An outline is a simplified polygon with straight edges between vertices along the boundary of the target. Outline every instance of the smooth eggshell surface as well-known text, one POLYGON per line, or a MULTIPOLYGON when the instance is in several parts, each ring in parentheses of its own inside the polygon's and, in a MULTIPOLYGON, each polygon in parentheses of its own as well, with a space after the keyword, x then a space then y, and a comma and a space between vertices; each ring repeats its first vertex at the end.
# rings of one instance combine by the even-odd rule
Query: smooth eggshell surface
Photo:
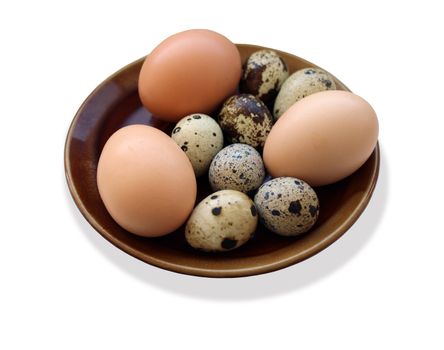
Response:
POLYGON ((234 190, 246 193, 256 189, 261 185, 265 176, 265 171, 262 159, 258 151, 249 145, 237 143, 229 145, 217 153, 210 165, 209 172, 209 182, 214 191, 227 189, 234 190))
POLYGON ((285 61, 273 50, 263 49, 265 50, 259 50, 250 55, 245 64, 243 76, 240 85, 240 91, 243 93, 247 93, 252 94, 260 99, 266 104, 268 105, 273 102, 282 85, 289 75, 288 67, 285 61))
POLYGON ((234 143, 242 143, 247 144, 253 147, 263 147, 266 139, 272 127, 273 121, 273 117, 264 103, 256 97, 250 94, 241 94, 232 96, 225 101, 219 114, 218 119, 219 123, 229 142, 234 143))
POLYGON ((97 182, 100 195, 109 213, 118 224, 127 230, 138 235, 151 237, 164 235, 173 231, 184 223, 193 209, 195 203, 197 187, 193 168, 188 158, 176 143, 163 132, 153 127, 142 125, 131 125, 118 130, 109 138, 104 147, 98 163, 97 176, 97 182))
POLYGON ((270 230, 278 234, 285 236, 296 236, 308 231, 315 223, 319 214, 319 200, 314 190, 305 182, 299 179, 288 177, 275 178, 263 184, 258 190, 254 198, 254 201, 264 225, 270 230))
POLYGON ((368 102, 356 95, 345 91, 322 91, 306 97, 292 105, 277 121, 271 131, 266 141, 263 154, 265 166, 270 174, 274 177, 290 176, 302 179, 312 186, 320 186, 336 182, 348 176, 358 169, 369 157, 376 146, 378 135, 378 120, 375 112, 368 102))
POLYGON ((168 121, 176 122, 185 116, 194 113, 211 113, 228 97, 235 92, 241 76, 241 61, 239 52, 234 44, 222 35, 209 30, 197 29, 181 32, 171 36, 158 45, 147 57, 140 71, 138 87, 139 95, 144 106, 158 118, 168 121))
POLYGON ((323 91, 336 89, 336 85, 332 76, 321 68, 310 68, 301 69, 295 72, 286 79, 279 92, 274 103, 273 112, 275 119, 277 119, 296 102, 312 94, 323 91))
POLYGON ((222 149, 224 140, 222 131, 219 125, 214 119, 207 115, 201 113, 187 116, 181 119, 176 125, 172 132, 171 138, 178 144, 188 157, 194 169, 196 176, 200 176, 207 171, 214 156, 222 149))
POLYGON ((247 242, 255 232, 258 221, 258 217, 255 205, 251 199, 245 194, 237 191, 229 190, 223 190, 214 193, 202 200, 195 208, 187 223, 185 231, 185 237, 189 244, 195 248, 207 251, 225 251, 235 249, 247 242))

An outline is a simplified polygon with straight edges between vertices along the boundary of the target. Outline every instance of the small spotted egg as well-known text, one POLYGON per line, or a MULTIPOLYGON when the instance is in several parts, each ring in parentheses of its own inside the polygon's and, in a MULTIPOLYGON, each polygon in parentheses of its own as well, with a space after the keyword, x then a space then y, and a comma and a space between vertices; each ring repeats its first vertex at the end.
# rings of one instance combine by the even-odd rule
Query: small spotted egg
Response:
POLYGON ((254 147, 263 147, 266 139, 271 129, 273 121, 272 115, 262 101, 250 94, 235 95, 227 99, 223 105, 218 117, 219 123, 227 138, 230 143, 242 143, 250 145, 254 147))
POLYGON ((206 251, 226 251, 234 249, 246 243, 252 236, 256 230, 258 219, 256 208, 252 200, 245 194, 237 191, 229 190, 222 190, 214 193, 202 200, 195 208, 186 224, 185 233, 186 240, 192 247, 206 251))
POLYGON ((204 114, 192 114, 181 119, 176 125, 172 132, 171 138, 178 144, 188 157, 193 167, 196 177, 204 174, 208 169, 213 158, 223 147, 223 134, 221 129, 215 120, 209 116, 204 114))
POLYGON ((319 211, 319 203, 318 198, 314 190, 305 181, 290 177, 275 178, 263 184, 259 189, 254 198, 255 203, 263 223, 270 230, 280 235, 287 236, 295 236, 303 233, 309 230, 315 223, 318 217, 319 211))
POLYGON ((321 91, 330 90, 335 90, 336 86, 333 77, 325 71, 319 68, 305 68, 297 71, 288 77, 282 86, 276 98, 273 111, 274 117, 277 119, 290 107, 296 102, 307 96, 321 91))
POLYGON ((262 184, 265 174, 264 164, 260 155, 253 147, 245 144, 233 144, 224 148, 214 157, 209 169, 209 179, 212 189, 216 191, 226 189, 236 190, 246 193, 256 189, 262 184))
POLYGON ((248 93, 254 95, 263 101, 267 105, 273 102, 284 81, 288 78, 289 73, 288 68, 285 62, 275 51, 264 49, 255 52, 249 57, 244 66, 244 72, 240 84, 240 91, 243 93, 248 93))

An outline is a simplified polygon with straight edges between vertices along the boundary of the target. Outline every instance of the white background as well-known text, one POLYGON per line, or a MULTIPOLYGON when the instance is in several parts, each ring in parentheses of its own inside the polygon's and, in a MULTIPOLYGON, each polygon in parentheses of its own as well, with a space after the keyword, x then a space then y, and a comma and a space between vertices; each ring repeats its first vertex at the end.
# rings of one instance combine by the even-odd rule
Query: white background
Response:
POLYGON ((444 56, 442 51, 444 27, 438 1, 234 1, 163 1, 139 1, 2 1, 0 8, 0 150, 1 154, 0 339, 0 349, 290 349, 443 349, 444 302, 443 271, 444 262, 443 195, 443 134, 444 56), (236 279, 208 279, 180 275, 149 266, 121 252, 96 233, 81 216, 68 193, 63 168, 63 148, 68 127, 78 107, 96 85, 119 68, 148 53, 159 41, 180 30, 199 27, 217 30, 235 42, 269 46, 299 55, 329 70, 373 105, 379 116, 382 159, 379 183, 369 207, 349 232, 326 250, 302 263, 267 275, 236 279))

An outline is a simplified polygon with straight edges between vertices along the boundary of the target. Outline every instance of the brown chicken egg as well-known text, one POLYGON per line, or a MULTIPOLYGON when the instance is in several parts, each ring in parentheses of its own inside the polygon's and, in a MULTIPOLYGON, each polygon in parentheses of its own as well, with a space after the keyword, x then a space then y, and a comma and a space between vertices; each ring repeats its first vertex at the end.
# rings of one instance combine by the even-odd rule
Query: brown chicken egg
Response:
POLYGON ((99 193, 108 212, 117 223, 128 231, 138 235, 151 237, 164 235, 173 231, 184 223, 193 209, 196 197, 196 181, 192 165, 186 155, 172 139, 160 130, 149 126, 141 125, 131 125, 118 130, 107 141, 100 156, 97 171, 97 182, 99 193))
POLYGON ((235 92, 241 76, 241 60, 239 52, 234 44, 225 37, 213 31, 201 29, 195 29, 178 33, 171 36, 158 45, 146 58, 140 72, 138 85, 139 95, 144 106, 157 117, 166 121, 177 122, 184 116, 194 113, 203 113, 208 114, 214 111, 224 100, 235 92))
POLYGON ((265 143, 263 154, 265 166, 269 173, 274 177, 288 176, 302 179, 312 186, 319 186, 333 183, 346 177, 358 169, 369 157, 373 151, 377 142, 378 134, 378 120, 375 112, 368 102, 362 98, 352 93, 344 91, 322 91, 304 98, 292 105, 278 120, 273 127, 265 143))

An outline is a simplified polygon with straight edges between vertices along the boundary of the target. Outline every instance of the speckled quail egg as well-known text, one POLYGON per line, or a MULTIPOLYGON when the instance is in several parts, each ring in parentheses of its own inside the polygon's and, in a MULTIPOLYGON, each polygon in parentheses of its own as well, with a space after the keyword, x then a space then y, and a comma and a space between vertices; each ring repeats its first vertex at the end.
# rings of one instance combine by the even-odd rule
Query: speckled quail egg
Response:
POLYGON ((288 68, 285 62, 275 51, 264 49, 255 52, 249 56, 244 66, 244 72, 240 84, 240 91, 243 93, 249 93, 261 99, 266 105, 270 105, 274 100, 284 81, 288 78, 289 74, 288 68))
POLYGON ((223 146, 223 134, 221 129, 218 124, 214 119, 207 115, 199 113, 190 115, 183 118, 178 122, 172 132, 171 138, 178 144, 188 157, 193 167, 196 177, 204 174, 208 169, 215 154, 221 150, 223 146))
POLYGON ((318 217, 319 211, 319 203, 318 198, 314 190, 305 182, 299 179, 290 177, 281 177, 272 179, 261 186, 254 197, 254 201, 262 221, 268 229, 280 235, 287 236, 295 236, 308 231, 315 223, 318 217))
POLYGON ((219 114, 218 121, 225 135, 230 143, 244 143, 256 147, 263 147, 266 139, 272 127, 273 119, 271 114, 263 102, 251 94, 241 94, 232 96, 226 100, 219 114))
POLYGON ((185 233, 186 240, 192 247, 206 251, 226 251, 234 249, 242 245, 250 239, 255 232, 258 220, 256 208, 252 200, 245 194, 237 191, 229 190, 222 190, 214 193, 202 200, 195 208, 186 224, 185 233))
POLYGON ((336 86, 333 77, 325 71, 319 68, 306 68, 299 70, 289 76, 282 86, 276 98, 273 111, 274 117, 277 119, 290 107, 296 102, 305 97, 314 93, 327 90, 335 90, 336 86))
POLYGON ((212 189, 216 191, 218 190, 229 189, 240 191, 246 193, 256 189, 262 184, 265 174, 264 164, 260 155, 253 147, 245 144, 232 144, 222 149, 214 158, 209 169, 209 179, 212 189))

